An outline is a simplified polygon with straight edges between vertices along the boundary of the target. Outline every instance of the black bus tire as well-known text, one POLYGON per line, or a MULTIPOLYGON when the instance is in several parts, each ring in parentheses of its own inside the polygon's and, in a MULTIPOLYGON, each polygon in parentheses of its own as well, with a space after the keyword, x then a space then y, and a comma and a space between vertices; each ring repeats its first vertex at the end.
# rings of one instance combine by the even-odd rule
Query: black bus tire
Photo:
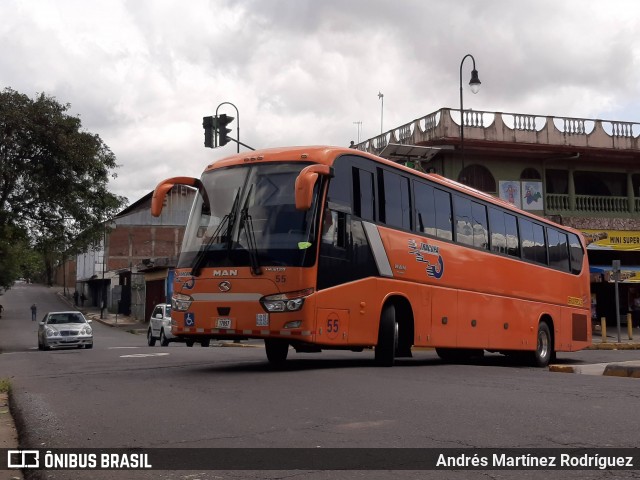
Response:
POLYGON ((554 358, 553 343, 550 329, 546 322, 540 322, 538 328, 536 339, 536 349, 532 352, 530 352, 530 361, 533 366, 541 368, 548 366, 550 361, 554 358))
POLYGON ((380 319, 378 339, 378 342, 375 348, 375 362, 380 366, 388 367, 393 366, 398 343, 398 325, 395 318, 395 306, 388 304, 383 307, 380 319))

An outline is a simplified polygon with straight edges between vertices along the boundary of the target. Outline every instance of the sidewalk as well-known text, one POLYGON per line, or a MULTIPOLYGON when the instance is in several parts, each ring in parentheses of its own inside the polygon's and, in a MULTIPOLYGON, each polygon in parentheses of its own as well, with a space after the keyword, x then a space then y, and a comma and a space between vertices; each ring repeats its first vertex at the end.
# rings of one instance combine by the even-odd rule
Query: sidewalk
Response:
POLYGON ((586 349, 615 350, 636 350, 640 349, 640 328, 636 327, 629 332, 626 325, 621 326, 620 333, 620 341, 618 341, 618 332, 616 326, 608 326, 606 332, 606 338, 602 338, 600 326, 599 325, 593 330, 592 337, 592 345, 586 349))

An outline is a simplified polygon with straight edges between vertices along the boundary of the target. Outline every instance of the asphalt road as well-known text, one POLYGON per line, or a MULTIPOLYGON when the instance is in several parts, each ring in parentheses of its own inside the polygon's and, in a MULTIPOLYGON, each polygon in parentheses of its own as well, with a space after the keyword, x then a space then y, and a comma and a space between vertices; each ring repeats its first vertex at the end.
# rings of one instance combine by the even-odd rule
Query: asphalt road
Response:
MULTIPOLYGON (((639 408, 640 384, 637 379, 552 373, 546 370, 520 366, 497 354, 468 365, 444 365, 431 350, 414 352, 414 358, 401 360, 392 368, 378 368, 373 365, 373 352, 324 352, 320 354, 291 354, 285 369, 272 370, 261 347, 187 347, 182 344, 148 347, 144 335, 135 335, 94 322, 95 349, 37 351, 37 322, 31 322, 29 306, 36 301, 40 319, 47 310, 68 309, 49 288, 22 284, 0 296, 5 311, 0 323, 0 378, 10 378, 22 448, 205 447, 415 448, 470 448, 637 447, 640 436, 639 408)), ((216 471, 88 472, 52 471, 27 474, 27 478, 67 479, 76 478, 162 478, 207 479, 232 478, 359 479, 420 478, 640 478, 640 471, 555 471, 482 472, 456 471, 296 471, 216 471)), ((559 354, 559 363, 579 364, 640 359, 640 351, 595 351, 559 354)))

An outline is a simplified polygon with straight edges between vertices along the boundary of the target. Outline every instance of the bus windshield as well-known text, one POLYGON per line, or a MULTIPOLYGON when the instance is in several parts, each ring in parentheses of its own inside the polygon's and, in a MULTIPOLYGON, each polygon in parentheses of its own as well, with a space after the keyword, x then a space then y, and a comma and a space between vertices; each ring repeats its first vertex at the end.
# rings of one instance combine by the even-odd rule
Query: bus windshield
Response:
POLYGON ((202 177, 203 189, 196 197, 185 233, 178 268, 191 268, 196 275, 202 267, 251 266, 253 273, 258 275, 263 266, 309 266, 314 263, 313 246, 316 238, 317 202, 307 211, 298 211, 295 207, 295 179, 307 164, 295 163, 264 163, 216 169, 204 173, 202 177))

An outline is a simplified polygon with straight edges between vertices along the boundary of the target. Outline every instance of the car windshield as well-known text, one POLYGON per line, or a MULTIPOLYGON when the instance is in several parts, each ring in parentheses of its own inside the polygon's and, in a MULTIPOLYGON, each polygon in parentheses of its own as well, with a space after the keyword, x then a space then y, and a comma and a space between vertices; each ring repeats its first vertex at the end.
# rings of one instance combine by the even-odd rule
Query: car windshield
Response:
POLYGON ((50 325, 53 324, 79 324, 86 323, 84 318, 81 314, 69 313, 59 313, 50 315, 46 323, 50 325))

